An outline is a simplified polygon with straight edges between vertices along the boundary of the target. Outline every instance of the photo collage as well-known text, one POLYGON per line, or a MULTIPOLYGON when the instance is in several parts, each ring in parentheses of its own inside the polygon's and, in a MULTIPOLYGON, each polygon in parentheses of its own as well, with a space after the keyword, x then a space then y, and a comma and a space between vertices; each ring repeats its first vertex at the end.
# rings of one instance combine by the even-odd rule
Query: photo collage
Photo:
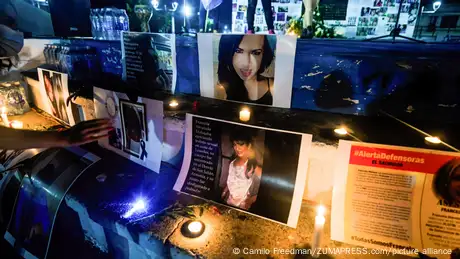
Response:
MULTIPOLYGON (((284 32, 287 23, 290 20, 301 16, 302 0, 272 0, 271 7, 271 11, 273 19, 275 31, 278 32, 284 32)), ((232 31, 234 33, 245 33, 248 29, 247 18, 248 0, 233 0, 232 7, 232 18, 233 22, 232 31)), ((265 19, 264 9, 261 2, 259 1, 256 7, 254 21, 254 29, 255 33, 267 33, 268 29, 265 19)))
POLYGON ((349 16, 347 20, 347 26, 357 26, 356 32, 356 36, 363 37, 369 36, 372 37, 390 34, 395 27, 399 5, 401 1, 403 5, 401 9, 401 14, 399 20, 399 27, 401 30, 401 34, 405 34, 407 32, 408 26, 415 26, 415 24, 419 7, 419 0, 368 0, 368 5, 361 6, 359 9, 359 17, 349 16))

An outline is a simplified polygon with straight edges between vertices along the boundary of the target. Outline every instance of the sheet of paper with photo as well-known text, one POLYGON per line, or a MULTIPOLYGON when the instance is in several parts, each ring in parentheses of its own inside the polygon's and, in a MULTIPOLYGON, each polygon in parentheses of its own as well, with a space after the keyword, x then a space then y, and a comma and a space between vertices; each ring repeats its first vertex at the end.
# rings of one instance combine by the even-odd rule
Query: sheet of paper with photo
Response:
MULTIPOLYGON (((289 35, 246 35, 224 34, 198 34, 199 57, 200 71, 200 92, 201 96, 231 101, 273 106, 285 108, 289 108, 291 104, 291 97, 295 54, 296 48, 297 38, 289 35), (228 51, 228 48, 239 47, 242 41, 250 41, 251 48, 264 49, 260 61, 254 61, 250 64, 242 60, 241 62, 236 59, 234 55, 243 55, 234 51, 228 51), (250 96, 246 89, 253 86, 245 86, 246 83, 256 76, 259 84, 267 84, 267 92, 262 96, 250 96), (220 49, 225 50, 224 53, 218 54, 220 49), (268 55, 269 58, 263 58, 263 55, 268 55)), ((259 57, 259 54, 251 57, 252 58, 259 57)))
POLYGON ((70 125, 75 125, 75 121, 73 115, 71 105, 67 106, 66 102, 69 96, 68 81, 68 75, 64 73, 38 68, 38 73, 40 85, 40 92, 39 90, 40 97, 36 97, 36 100, 40 100, 35 104, 38 108, 44 111, 63 123, 70 125))
POLYGON ((124 31, 122 35, 123 39, 122 42, 123 78, 133 84, 143 87, 152 87, 159 90, 170 91, 174 94, 177 80, 176 57, 176 41, 175 34, 151 33, 129 32, 124 31))
POLYGON ((331 239, 350 244, 380 249, 394 248, 399 249, 417 249, 422 252, 425 248, 426 254, 431 255, 429 248, 455 249, 460 246, 457 234, 460 230, 460 204, 452 199, 450 189, 456 189, 455 181, 460 182, 457 178, 460 174, 457 169, 460 164, 460 153, 355 142, 340 140, 334 175, 334 186, 331 215, 331 239))
POLYGON ((305 185, 308 166, 308 160, 312 138, 311 134, 305 134, 253 126, 194 115, 187 114, 186 121, 185 154, 180 174, 174 186, 174 190, 225 205, 256 216, 295 228, 297 224, 305 185))
POLYGON ((100 145, 130 160, 159 173, 161 163, 163 134, 163 102, 146 98, 140 97, 135 102, 131 102, 126 94, 94 87, 94 99, 96 118, 112 118, 115 130, 106 138, 98 141, 100 145), (131 134, 138 134, 137 138, 132 138, 131 134))

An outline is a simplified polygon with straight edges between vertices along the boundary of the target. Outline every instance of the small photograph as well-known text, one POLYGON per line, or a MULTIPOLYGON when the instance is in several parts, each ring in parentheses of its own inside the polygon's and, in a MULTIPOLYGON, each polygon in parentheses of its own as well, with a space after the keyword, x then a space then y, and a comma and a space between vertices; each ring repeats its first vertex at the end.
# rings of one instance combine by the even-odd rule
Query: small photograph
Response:
POLYGON ((259 15, 263 15, 263 8, 259 7, 256 8, 256 13, 254 14, 259 15))
POLYGON ((401 27, 401 32, 402 34, 406 33, 407 28, 407 24, 405 24, 401 25, 400 29, 401 27))
POLYGON ((237 12, 237 3, 233 3, 232 6, 232 12, 237 12))
POLYGON ((222 135, 221 145, 222 159, 222 170, 220 179, 220 183, 222 190, 221 196, 223 203, 235 207, 245 210, 250 210, 253 205, 257 202, 257 196, 263 172, 264 143, 265 131, 247 127, 235 126, 231 130, 225 131, 222 135))
POLYGON ((367 27, 358 27, 357 30, 356 36, 367 36, 367 27))
POLYGON ((401 13, 408 13, 409 11, 409 9, 410 5, 408 4, 403 4, 403 6, 401 8, 401 13))
POLYGON ((132 103, 124 100, 120 100, 121 120, 123 136, 123 151, 124 151, 142 160, 147 157, 145 150, 146 140, 147 142, 145 115, 145 105, 141 103, 132 103))
POLYGON ((374 27, 368 27, 367 30, 367 35, 375 35, 375 32, 376 28, 374 27))
POLYGON ((284 28, 284 23, 275 22, 274 25, 276 31, 282 31, 284 28))
POLYGON ((258 15, 256 16, 255 17, 254 24, 261 25, 265 24, 264 17, 263 15, 258 15))
POLYGON ((367 26, 369 25, 369 18, 365 17, 360 17, 358 21, 358 27, 367 26))
POLYGON ((361 12, 361 16, 366 16, 370 15, 370 12, 371 8, 369 7, 362 7, 361 12))
POLYGON ((453 203, 457 202, 460 203, 460 158, 453 158, 441 166, 437 171, 433 180, 433 190, 436 195, 446 201, 453 203))
POLYGON ((409 15, 417 16, 418 11, 419 7, 419 4, 417 3, 411 3, 409 6, 409 12, 408 10, 409 15))
POLYGON ((45 98, 45 107, 37 107, 42 109, 57 119, 68 125, 74 125, 75 123, 72 112, 71 107, 66 106, 66 101, 69 96, 68 85, 68 75, 48 70, 39 69, 39 75, 40 81, 44 90, 45 98))
POLYGON ((380 9, 379 7, 378 13, 377 11, 378 16, 383 16, 387 13, 388 9, 387 7, 381 7, 380 9))
POLYGON ((277 13, 277 17, 276 21, 281 22, 285 22, 286 17, 286 13, 277 13))
POLYGON ((372 8, 370 12, 370 16, 377 16, 378 14, 378 10, 380 9, 376 8, 372 8))
POLYGON ((398 15, 394 14, 388 14, 388 21, 389 23, 394 22, 396 22, 396 18, 398 18, 396 16, 398 15))
POLYGON ((288 12, 288 7, 286 6, 278 6, 278 12, 288 12))
POLYGON ((290 0, 280 0, 280 3, 286 4, 287 2, 287 4, 290 3, 290 0))
POLYGON ((408 20, 408 25, 415 25, 416 23, 417 16, 415 15, 409 15, 408 20))
POLYGON ((378 17, 373 17, 371 18, 370 19, 369 26, 371 26, 376 27, 378 23, 378 17))
POLYGON ((236 19, 237 20, 243 20, 244 18, 244 12, 237 12, 236 19))
POLYGON ((374 2, 373 6, 376 7, 382 7, 383 5, 383 0, 374 0, 374 2))
POLYGON ((394 7, 395 5, 395 0, 385 0, 384 2, 384 6, 390 7, 394 7))
POLYGON ((243 22, 238 20, 235 22, 235 26, 234 31, 237 32, 241 33, 244 32, 243 27, 244 29, 243 24, 243 22))
POLYGON ((358 17, 348 17, 347 25, 350 26, 356 26, 357 18, 358 17))
POLYGON ((247 10, 247 5, 239 5, 238 7, 238 11, 241 12, 246 12, 247 10))

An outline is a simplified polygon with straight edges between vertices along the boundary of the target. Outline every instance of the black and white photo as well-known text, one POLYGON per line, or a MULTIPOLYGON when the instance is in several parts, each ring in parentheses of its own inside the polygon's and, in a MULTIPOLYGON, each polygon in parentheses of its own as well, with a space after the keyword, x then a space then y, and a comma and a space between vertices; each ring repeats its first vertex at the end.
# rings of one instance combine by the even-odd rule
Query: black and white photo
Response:
POLYGON ((39 78, 41 85, 41 92, 43 96, 42 102, 37 103, 37 107, 43 110, 57 119, 68 125, 74 125, 75 123, 71 107, 66 105, 66 102, 69 96, 68 81, 68 75, 61 73, 49 70, 38 68, 39 78))
POLYGON ((145 112, 145 106, 140 103, 133 103, 124 100, 120 100, 121 120, 123 136, 123 150, 128 153, 129 153, 142 160, 147 158, 145 147, 147 139, 146 133, 145 112))
POLYGON ((110 118, 113 124, 114 130, 109 133, 109 137, 99 140, 99 145, 120 155, 155 172, 159 173, 161 163, 163 148, 163 102, 138 96, 137 100, 130 100, 126 94, 107 90, 100 88, 94 87, 94 101, 96 118, 110 118))

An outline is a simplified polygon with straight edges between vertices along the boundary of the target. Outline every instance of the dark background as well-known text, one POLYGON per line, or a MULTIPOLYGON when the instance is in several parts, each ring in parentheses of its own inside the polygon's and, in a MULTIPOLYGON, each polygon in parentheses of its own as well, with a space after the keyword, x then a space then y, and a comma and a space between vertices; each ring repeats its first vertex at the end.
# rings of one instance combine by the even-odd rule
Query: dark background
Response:
POLYGON ((251 212, 280 222, 287 223, 291 206, 296 178, 298 165, 300 148, 302 136, 300 135, 267 130, 265 133, 265 147, 263 171, 257 200, 249 211, 251 212))

